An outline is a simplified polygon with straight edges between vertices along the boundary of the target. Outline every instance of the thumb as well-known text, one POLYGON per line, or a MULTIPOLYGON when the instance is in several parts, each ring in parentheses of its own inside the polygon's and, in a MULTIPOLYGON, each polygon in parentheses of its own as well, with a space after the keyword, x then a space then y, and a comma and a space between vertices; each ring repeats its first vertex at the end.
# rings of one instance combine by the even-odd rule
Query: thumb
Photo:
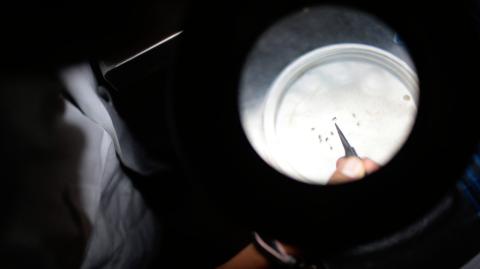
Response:
POLYGON ((365 167, 363 162, 360 158, 354 157, 347 157, 337 160, 337 168, 336 170, 330 179, 329 184, 334 184, 348 182, 355 180, 360 179, 364 177, 366 173, 365 167))

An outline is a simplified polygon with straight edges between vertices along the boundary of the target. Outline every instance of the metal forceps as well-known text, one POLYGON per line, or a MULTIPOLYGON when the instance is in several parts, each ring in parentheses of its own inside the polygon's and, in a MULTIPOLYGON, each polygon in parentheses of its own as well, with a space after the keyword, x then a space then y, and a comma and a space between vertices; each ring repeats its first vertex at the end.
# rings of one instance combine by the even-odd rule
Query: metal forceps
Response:
POLYGON ((358 157, 358 156, 354 148, 349 143, 336 123, 335 122, 335 126, 336 128, 342 144, 344 148, 345 152, 345 157, 349 157, 351 156, 358 157))

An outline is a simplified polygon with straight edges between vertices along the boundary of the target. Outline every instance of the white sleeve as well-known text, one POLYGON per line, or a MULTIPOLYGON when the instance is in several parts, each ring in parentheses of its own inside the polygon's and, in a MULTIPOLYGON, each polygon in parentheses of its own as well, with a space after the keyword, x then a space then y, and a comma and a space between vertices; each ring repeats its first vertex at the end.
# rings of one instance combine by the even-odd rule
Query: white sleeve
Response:
POLYGON ((91 226, 91 231, 82 268, 142 268, 152 254, 155 244, 154 239, 158 237, 158 226, 156 220, 151 211, 147 208, 141 195, 133 186, 130 179, 122 170, 119 157, 123 155, 111 118, 93 90, 94 84, 88 82, 88 76, 74 76, 66 79, 72 79, 76 82, 66 83, 67 87, 75 84, 77 88, 73 97, 80 109, 67 101, 63 119, 65 123, 80 131, 83 138, 82 145, 79 150, 78 181, 72 183, 71 189, 75 196, 76 207, 83 210, 91 226))

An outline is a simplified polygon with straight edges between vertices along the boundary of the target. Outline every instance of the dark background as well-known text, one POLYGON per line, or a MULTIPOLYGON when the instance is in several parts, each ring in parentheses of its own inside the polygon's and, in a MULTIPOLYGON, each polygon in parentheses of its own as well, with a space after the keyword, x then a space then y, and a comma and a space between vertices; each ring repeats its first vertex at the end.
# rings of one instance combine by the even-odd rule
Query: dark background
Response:
POLYGON ((250 48, 261 33, 270 25, 285 15, 323 1, 283 1, 268 2, 230 1, 224 3, 176 1, 87 2, 37 7, 20 5, 5 8, 1 21, 4 76, 28 70, 49 75, 62 66, 82 60, 115 62, 179 30, 185 30, 180 38, 109 74, 113 100, 132 132, 158 160, 169 164, 170 168, 150 178, 144 178, 134 175, 136 184, 152 207, 164 220, 164 241, 157 262, 175 267, 196 267, 200 264, 219 264, 247 243, 252 229, 290 243, 299 244, 323 253, 380 237, 408 224, 431 208, 462 174, 478 139, 478 129, 476 125, 479 51, 478 5, 476 1, 459 1, 421 5, 412 1, 391 2, 361 1, 333 1, 327 2, 356 7, 382 19, 402 36, 416 65, 420 81, 420 107, 417 121, 410 139, 392 162, 379 172, 358 183, 332 187, 312 186, 293 181, 274 171, 258 157, 246 139, 240 124, 237 106, 237 87, 242 66, 250 48))

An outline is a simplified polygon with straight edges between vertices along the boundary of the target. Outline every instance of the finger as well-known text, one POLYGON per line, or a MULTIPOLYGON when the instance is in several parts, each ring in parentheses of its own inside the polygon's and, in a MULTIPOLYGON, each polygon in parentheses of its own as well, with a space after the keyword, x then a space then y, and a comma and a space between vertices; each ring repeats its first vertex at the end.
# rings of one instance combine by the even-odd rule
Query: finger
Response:
POLYGON ((380 169, 380 167, 377 163, 372 160, 368 158, 363 158, 363 164, 365 168, 366 173, 369 174, 370 174, 380 169))
POLYGON ((348 182, 360 179, 365 176, 366 171, 362 160, 356 157, 347 157, 341 158, 337 161, 337 168, 333 175, 332 175, 330 179, 329 184, 336 184, 341 183, 348 182))

